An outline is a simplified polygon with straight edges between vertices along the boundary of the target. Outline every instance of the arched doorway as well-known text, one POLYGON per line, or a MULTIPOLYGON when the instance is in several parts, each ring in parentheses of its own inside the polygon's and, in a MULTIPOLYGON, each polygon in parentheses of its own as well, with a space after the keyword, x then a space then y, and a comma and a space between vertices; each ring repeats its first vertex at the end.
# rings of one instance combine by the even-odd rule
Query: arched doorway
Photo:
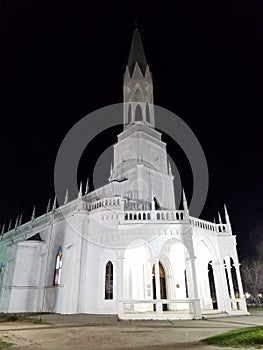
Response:
POLYGON ((212 264, 212 262, 211 260, 208 264, 208 274, 210 290, 211 300, 212 298, 213 309, 218 309, 217 303, 217 299, 216 292, 214 276, 212 264))
MULTIPOLYGON (((160 295, 161 299, 167 299, 166 285, 165 272, 161 262, 159 262, 159 266, 160 284, 160 295)), ((156 294, 157 296, 156 290, 156 286, 155 269, 155 265, 153 265, 152 272, 152 277, 153 295, 153 299, 156 299, 156 294)), ((163 304, 163 311, 167 311, 168 309, 167 304, 163 304)), ((154 304, 154 311, 156 310, 156 306, 154 304)))

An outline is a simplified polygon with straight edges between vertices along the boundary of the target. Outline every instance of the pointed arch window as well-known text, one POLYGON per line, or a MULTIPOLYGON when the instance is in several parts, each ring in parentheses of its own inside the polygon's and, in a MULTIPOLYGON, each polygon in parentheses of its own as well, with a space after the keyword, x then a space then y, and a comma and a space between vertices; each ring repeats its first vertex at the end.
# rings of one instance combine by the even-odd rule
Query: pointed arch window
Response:
POLYGON ((55 264, 54 282, 52 283, 55 285, 59 285, 61 283, 62 259, 63 253, 61 247, 59 247, 57 252, 55 264))
POLYGON ((105 298, 106 300, 110 300, 113 299, 113 265, 111 261, 108 261, 107 266, 106 264, 105 279, 105 298))
POLYGON ((150 123, 150 112, 149 103, 147 103, 146 106, 146 122, 150 123))
POLYGON ((135 109, 135 121, 142 121, 143 119, 142 108, 140 104, 138 104, 135 109))

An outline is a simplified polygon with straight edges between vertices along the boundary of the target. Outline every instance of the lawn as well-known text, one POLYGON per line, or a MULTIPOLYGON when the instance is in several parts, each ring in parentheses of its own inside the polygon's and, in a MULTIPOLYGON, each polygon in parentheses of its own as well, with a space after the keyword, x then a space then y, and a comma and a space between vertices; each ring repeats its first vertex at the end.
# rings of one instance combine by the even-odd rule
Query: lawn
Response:
POLYGON ((28 315, 23 315, 3 313, 0 313, 0 323, 7 322, 17 322, 15 321, 22 322, 27 322, 37 324, 44 324, 47 322, 44 322, 41 318, 41 316, 38 317, 40 318, 32 318, 28 315))
POLYGON ((248 306, 248 311, 263 311, 263 305, 261 306, 256 307, 258 306, 248 306))
POLYGON ((220 334, 215 336, 203 339, 202 342, 211 345, 223 346, 230 347, 245 347, 254 346, 257 348, 262 348, 263 344, 263 326, 256 327, 251 327, 238 329, 220 334))

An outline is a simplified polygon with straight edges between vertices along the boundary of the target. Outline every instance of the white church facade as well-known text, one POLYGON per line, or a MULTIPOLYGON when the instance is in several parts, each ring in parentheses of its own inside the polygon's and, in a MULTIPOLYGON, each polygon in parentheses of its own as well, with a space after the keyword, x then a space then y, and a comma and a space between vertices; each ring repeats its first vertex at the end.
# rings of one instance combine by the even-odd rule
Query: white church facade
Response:
POLYGON ((248 314, 241 281, 236 243, 226 209, 224 222, 214 223, 190 216, 186 199, 183 192, 183 208, 179 211, 175 202, 173 177, 167 160, 166 145, 155 127, 152 78, 145 56, 139 31, 134 32, 128 63, 124 77, 124 131, 118 135, 118 141, 114 146, 114 158, 109 183, 93 192, 79 192, 78 198, 70 202, 65 197, 65 204, 56 209, 56 203, 43 215, 36 218, 33 212, 31 221, 23 224, 18 220, 14 229, 3 230, 0 239, 0 312, 52 312, 66 314, 86 313, 97 314, 116 314, 123 319, 198 319, 210 312, 233 314, 248 314))

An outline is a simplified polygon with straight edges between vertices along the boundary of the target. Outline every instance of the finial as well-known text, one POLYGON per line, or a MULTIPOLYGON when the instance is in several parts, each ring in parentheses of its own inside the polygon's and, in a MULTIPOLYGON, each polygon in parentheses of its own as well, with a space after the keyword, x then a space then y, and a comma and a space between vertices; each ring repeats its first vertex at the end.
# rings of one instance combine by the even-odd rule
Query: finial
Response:
POLYGON ((110 172, 110 176, 112 176, 113 170, 112 161, 111 163, 110 172))
POLYGON ((232 234, 232 231, 229 217, 227 209, 225 204, 224 203, 225 218, 226 222, 229 226, 229 229, 232 234))
POLYGON ((12 219, 10 219, 8 227, 8 231, 7 232, 11 230, 12 219))
POLYGON ((226 204, 224 204, 225 217, 227 217, 225 218, 229 217, 226 206, 226 204))
POLYGON ((171 166, 170 161, 168 161, 168 174, 171 175, 172 175, 171 166))
POLYGON ((19 220, 19 215, 17 215, 15 223, 15 229, 17 229, 19 220))
POLYGON ((48 213, 50 210, 50 205, 51 199, 50 197, 47 205, 46 213, 48 213))
POLYGON ((52 211, 53 213, 56 209, 56 196, 55 196, 53 204, 52 211))
POLYGON ((80 182, 79 192, 78 197, 79 199, 82 198, 83 194, 82 193, 82 182, 80 182))
POLYGON ((184 189, 182 189, 183 197, 183 208, 184 210, 188 210, 188 206, 187 201, 185 194, 184 189))
POLYGON ((220 211, 219 213, 218 211, 219 223, 222 224, 222 220, 220 215, 220 211))
POLYGON ((1 235, 3 235, 5 230, 5 222, 2 227, 1 235))
POLYGON ((22 213, 21 213, 18 224, 20 227, 22 224, 22 213))
POLYGON ((89 178, 87 178, 86 186, 85 193, 86 194, 88 194, 89 190, 89 178))
POLYGON ((64 204, 67 204, 68 202, 68 188, 66 191, 64 202, 64 204))
POLYGON ((31 221, 33 221, 35 218, 35 206, 34 206, 31 217, 31 221))

